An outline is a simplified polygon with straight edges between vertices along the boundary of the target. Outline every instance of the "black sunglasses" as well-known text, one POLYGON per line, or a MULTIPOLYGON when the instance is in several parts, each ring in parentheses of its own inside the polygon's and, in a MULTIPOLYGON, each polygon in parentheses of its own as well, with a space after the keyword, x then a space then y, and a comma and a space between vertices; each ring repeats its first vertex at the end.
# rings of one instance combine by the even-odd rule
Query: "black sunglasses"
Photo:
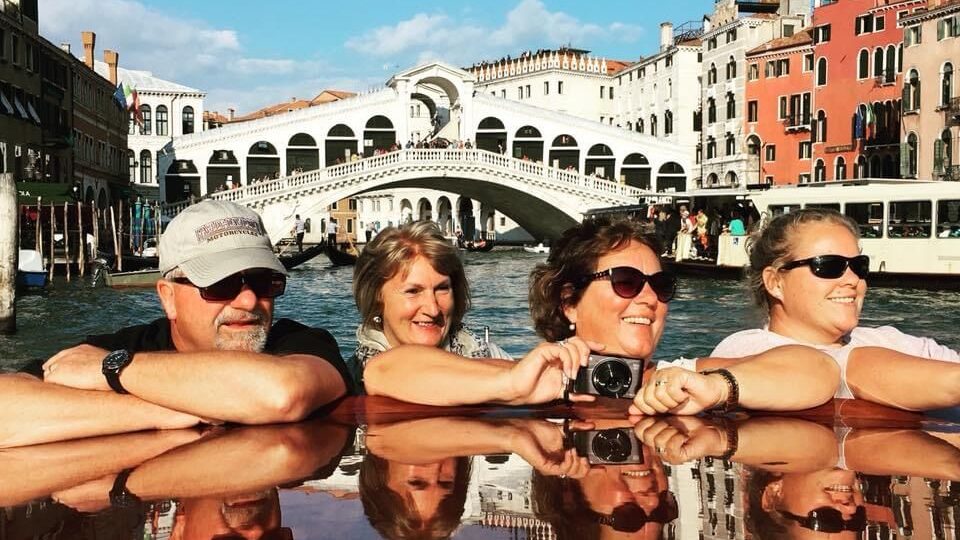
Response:
POLYGON ((804 528, 818 532, 835 533, 846 531, 860 531, 866 526, 866 512, 864 506, 858 506, 853 516, 848 520, 843 519, 842 513, 835 508, 829 507, 817 508, 808 513, 806 517, 800 516, 783 511, 779 512, 784 516, 797 522, 804 528))
POLYGON ((662 271, 648 275, 633 267, 622 266, 609 269, 585 276, 582 281, 582 287, 595 280, 609 277, 614 292, 620 297, 630 299, 636 297, 642 290, 645 284, 649 283, 660 302, 669 302, 674 296, 676 288, 676 277, 672 274, 662 271))
POLYGON ((246 284, 259 298, 273 298, 283 295, 285 291, 286 277, 283 273, 268 271, 245 271, 233 274, 206 287, 198 287, 185 277, 172 278, 172 282, 194 286, 199 290, 201 298, 208 301, 226 301, 233 300, 241 291, 246 284))
POLYGON ((845 272, 848 267, 861 279, 867 279, 869 272, 869 255, 860 255, 852 257, 847 257, 840 255, 822 255, 814 257, 788 262, 780 268, 785 271, 804 266, 808 266, 816 277, 827 279, 833 279, 840 278, 845 272))
POLYGON ((634 503, 625 503, 618 506, 608 515, 599 514, 595 520, 598 524, 609 526, 619 532, 637 532, 649 522, 665 524, 675 520, 678 516, 678 506, 674 495, 669 491, 663 491, 658 495, 659 500, 658 505, 649 514, 641 507, 634 503))

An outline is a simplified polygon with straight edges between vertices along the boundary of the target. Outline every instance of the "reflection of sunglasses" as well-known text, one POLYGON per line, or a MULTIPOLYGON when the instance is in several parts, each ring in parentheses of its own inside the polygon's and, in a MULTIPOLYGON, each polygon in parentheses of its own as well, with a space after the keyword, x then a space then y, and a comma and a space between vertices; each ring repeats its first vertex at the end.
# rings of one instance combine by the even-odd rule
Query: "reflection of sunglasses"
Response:
POLYGON ((827 279, 833 279, 840 278, 845 272, 848 267, 861 279, 867 279, 869 272, 869 255, 860 255, 853 257, 847 257, 839 255, 824 255, 788 262, 782 266, 780 270, 788 270, 803 266, 808 266, 816 277, 827 279))
MULTIPOLYGON (((206 287, 197 287, 203 299, 209 301, 226 301, 233 300, 241 291, 246 284, 259 298, 275 298, 285 293, 286 276, 278 272, 264 271, 248 271, 233 274, 206 287)), ((176 283, 190 285, 196 287, 188 278, 179 277, 172 280, 176 283)))
POLYGON ((669 491, 664 491, 659 494, 659 502, 656 508, 648 515, 643 508, 634 503, 626 503, 616 507, 610 515, 599 515, 597 522, 601 525, 607 525, 619 532, 636 532, 649 522, 664 524, 672 521, 678 517, 678 506, 674 495, 669 491))
MULTIPOLYGON (((280 527, 265 532, 258 540, 293 540, 292 528, 284 527, 280 527)), ((246 537, 243 536, 236 533, 228 533, 226 534, 213 536, 210 540, 246 540, 246 537)))
POLYGON ((583 286, 595 280, 609 277, 612 286, 615 293, 622 298, 631 299, 639 294, 648 282, 660 302, 668 302, 673 298, 676 287, 676 277, 672 274, 663 271, 648 275, 633 267, 620 266, 612 268, 585 276, 582 281, 583 286))
POLYGON ((788 518, 798 522, 804 528, 819 532, 834 533, 845 531, 860 531, 866 526, 866 512, 864 506, 858 506, 856 512, 849 520, 845 520, 840 510, 830 507, 824 507, 813 509, 805 518, 782 510, 781 514, 788 518))

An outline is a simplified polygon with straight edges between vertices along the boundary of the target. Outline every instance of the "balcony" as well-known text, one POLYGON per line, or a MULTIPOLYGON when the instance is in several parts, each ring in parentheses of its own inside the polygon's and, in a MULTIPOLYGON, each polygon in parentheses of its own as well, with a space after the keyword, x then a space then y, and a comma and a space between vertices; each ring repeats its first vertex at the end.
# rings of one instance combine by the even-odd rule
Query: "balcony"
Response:
POLYGON ((947 106, 943 107, 946 123, 947 127, 960 125, 960 97, 952 97, 947 106))
POLYGON ((811 115, 808 113, 799 114, 790 114, 781 120, 784 126, 785 132, 810 131, 811 115))
POLYGON ((953 165, 944 167, 943 171, 941 175, 941 179, 945 181, 960 181, 960 165, 953 165))

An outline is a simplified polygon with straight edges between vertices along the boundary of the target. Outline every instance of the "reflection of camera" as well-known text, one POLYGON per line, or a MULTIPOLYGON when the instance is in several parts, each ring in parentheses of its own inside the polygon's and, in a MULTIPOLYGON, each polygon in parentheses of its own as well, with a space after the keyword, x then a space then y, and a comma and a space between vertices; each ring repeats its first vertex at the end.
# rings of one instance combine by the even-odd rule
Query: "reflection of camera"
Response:
POLYGON ((580 457, 586 457, 590 464, 613 465, 640 464, 644 463, 641 445, 630 428, 621 428, 619 429, 612 429, 577 432, 571 433, 574 448, 580 457))
POLYGON ((641 385, 644 360, 640 359, 611 356, 603 356, 591 354, 589 358, 588 367, 579 369, 576 380, 572 382, 571 392, 615 398, 634 398, 641 385))

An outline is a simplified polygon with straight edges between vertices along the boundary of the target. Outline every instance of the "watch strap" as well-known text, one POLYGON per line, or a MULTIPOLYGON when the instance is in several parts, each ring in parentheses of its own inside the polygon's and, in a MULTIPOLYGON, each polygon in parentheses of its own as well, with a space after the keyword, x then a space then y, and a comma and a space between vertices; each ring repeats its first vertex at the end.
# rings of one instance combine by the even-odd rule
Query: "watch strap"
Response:
POLYGON ((128 392, 123 386, 120 381, 120 374, 132 361, 132 355, 124 349, 120 349, 111 352, 106 355, 103 361, 102 368, 102 372, 108 384, 113 391, 119 394, 128 394, 128 392), (116 360, 119 356, 123 360, 118 363, 116 360))
POLYGON ((113 486, 109 494, 110 502, 111 506, 115 508, 129 508, 141 504, 142 500, 127 489, 126 483, 133 469, 128 468, 120 472, 115 479, 113 486))

